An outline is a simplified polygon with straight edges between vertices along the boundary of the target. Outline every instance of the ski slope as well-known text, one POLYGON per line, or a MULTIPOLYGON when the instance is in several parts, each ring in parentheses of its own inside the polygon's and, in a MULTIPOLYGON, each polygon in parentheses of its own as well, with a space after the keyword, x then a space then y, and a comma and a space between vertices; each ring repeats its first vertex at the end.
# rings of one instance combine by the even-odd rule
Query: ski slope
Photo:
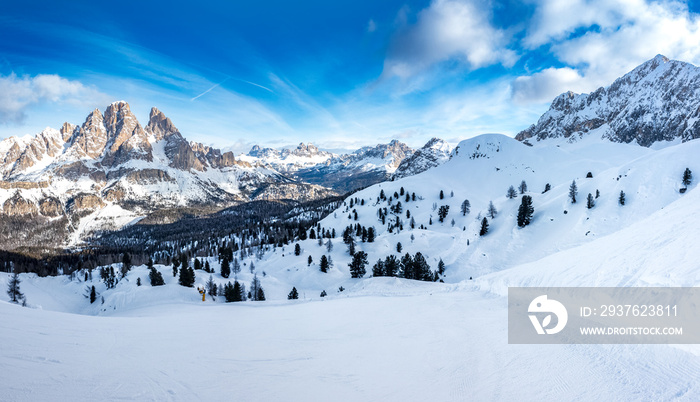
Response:
MULTIPOLYGON (((302 255, 293 256, 293 245, 244 259, 239 281, 248 286, 254 274, 248 270, 252 261, 269 301, 224 304, 221 299, 202 301, 196 290, 178 286, 169 266, 159 266, 167 285, 153 289, 148 283, 146 267, 136 267, 110 291, 96 279, 43 278, 20 274, 30 309, 0 302, 0 368, 3 372, 3 399, 10 400, 314 400, 607 400, 700 400, 700 346, 689 345, 507 345, 507 286, 700 286, 698 235, 700 224, 700 192, 693 183, 685 194, 679 194, 681 174, 686 167, 700 173, 698 140, 651 149, 584 139, 574 144, 546 140, 531 148, 503 136, 491 135, 464 141, 449 162, 416 176, 372 186, 351 196, 366 200, 364 205, 344 206, 321 222, 321 226, 338 231, 330 253, 315 240, 300 241, 302 255), (374 243, 358 243, 358 249, 368 252, 370 264, 386 255, 420 251, 435 270, 439 257, 448 264, 444 283, 430 283, 391 278, 350 279, 347 264, 350 259, 339 233, 350 223, 376 227, 379 235, 374 243), (422 228, 389 233, 377 218, 376 209, 389 201, 375 202, 381 188, 390 197, 402 187, 419 198, 403 204, 422 228), (536 211, 532 225, 519 229, 514 221, 519 200, 504 197, 509 185, 516 186, 526 179, 536 211), (489 200, 500 210, 487 236, 478 237, 479 214, 484 217, 489 200), (318 271, 320 255, 331 254, 335 265, 327 275, 318 271), (450 215, 441 225, 431 204, 450 205, 450 215), (566 194, 573 179, 579 186, 579 202, 571 205, 566 194), (93 283, 101 296, 92 306, 84 295, 93 283), (586 209, 585 195, 601 191, 594 208, 586 209), (463 217, 458 208, 464 198, 471 199, 471 212, 463 217), (300 291, 301 301, 284 300, 293 285, 300 291), (628 195, 625 207, 616 202, 621 189, 628 195), (545 183, 551 183, 551 191, 541 194, 545 183), (405 249, 400 253, 394 248, 400 240, 405 249), (347 217, 354 208, 359 221, 347 217), (327 290, 329 297, 319 298, 320 290, 327 290)), ((196 286, 205 284, 210 275, 197 270, 196 286)), ((1 273, 0 288, 5 289, 9 274, 1 273)), ((220 284, 229 281, 214 273, 211 277, 220 284)), ((210 265, 218 271, 217 258, 209 258, 210 265)))

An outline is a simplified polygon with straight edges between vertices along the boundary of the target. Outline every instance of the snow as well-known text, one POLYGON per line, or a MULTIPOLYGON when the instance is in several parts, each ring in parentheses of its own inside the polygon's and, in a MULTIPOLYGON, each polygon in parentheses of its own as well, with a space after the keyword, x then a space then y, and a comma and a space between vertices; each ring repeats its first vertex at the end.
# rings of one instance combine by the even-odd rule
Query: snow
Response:
MULTIPOLYGON (((372 186, 350 196, 365 201, 364 205, 343 206, 320 222, 322 227, 336 230, 332 253, 312 239, 300 241, 301 256, 293 255, 294 244, 243 259, 238 279, 248 287, 254 275, 249 269, 252 262, 269 301, 225 304, 221 298, 202 300, 196 290, 179 286, 169 267, 157 265, 167 285, 151 288, 145 266, 136 267, 112 289, 107 290, 94 270, 92 281, 67 277, 41 278, 31 274, 20 274, 29 309, 0 302, 0 335, 7 346, 0 350, 4 389, 7 400, 75 400, 132 399, 181 400, 317 400, 333 398, 343 400, 700 400, 700 348, 696 345, 507 345, 507 287, 512 286, 700 286, 698 235, 700 224, 700 193, 694 181, 684 195, 678 192, 684 168, 700 173, 700 140, 649 148, 608 142, 591 135, 571 144, 563 138, 540 142, 530 147, 501 135, 485 135, 461 142, 448 162, 418 175, 372 186), (371 264, 387 255, 422 252, 434 270, 440 257, 446 264, 445 284, 390 278, 351 279, 347 268, 350 257, 340 237, 345 226, 357 223, 377 229, 375 243, 357 243, 371 264), (376 202, 381 189, 390 197, 402 187, 418 199, 403 203, 404 231, 389 233, 377 218, 377 208, 390 206, 386 201, 376 202), (532 225, 518 229, 514 219, 520 201, 504 197, 509 186, 516 186, 525 179, 536 210, 532 225), (486 236, 478 237, 479 215, 484 216, 490 200, 499 211, 486 236), (439 223, 432 204, 451 206, 445 223, 439 223), (334 267, 322 274, 317 265, 323 254, 332 256, 334 267), (567 195, 573 179, 578 183, 578 203, 571 204, 567 195), (409 229, 405 210, 428 229, 409 229), (93 284, 101 295, 93 305, 84 296, 93 284), (586 194, 602 193, 591 210, 585 207, 586 194), (463 217, 458 209, 465 198, 471 201, 471 213, 463 217), (293 285, 299 291, 301 301, 285 300, 293 285), (626 192, 626 206, 617 204, 620 191, 626 192), (355 208, 359 221, 347 216, 355 208), (403 244, 403 253, 396 252, 397 241, 403 244), (545 183, 551 184, 551 190, 542 194, 545 183)), ((211 275, 197 270, 195 287, 203 285, 211 275)), ((211 276, 218 286, 230 281, 216 273, 211 276)), ((0 290, 5 288, 10 274, 1 273, 0 290)), ((218 273, 216 256, 207 260, 218 273)))

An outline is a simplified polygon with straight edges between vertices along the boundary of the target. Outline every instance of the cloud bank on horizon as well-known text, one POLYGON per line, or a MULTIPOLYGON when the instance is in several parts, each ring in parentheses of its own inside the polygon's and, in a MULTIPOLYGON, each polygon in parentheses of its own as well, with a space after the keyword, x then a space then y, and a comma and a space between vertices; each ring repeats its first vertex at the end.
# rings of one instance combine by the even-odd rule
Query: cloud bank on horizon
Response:
POLYGON ((589 92, 607 84, 657 54, 700 65, 700 11, 694 2, 630 0, 499 0, 367 1, 297 4, 274 0, 253 4, 203 2, 198 8, 170 3, 125 1, 117 8, 76 2, 59 7, 49 2, 10 4, 0 21, 0 35, 14 40, 0 42, 0 137, 35 133, 48 125, 57 127, 65 120, 79 124, 93 107, 104 108, 111 100, 128 100, 139 119, 146 119, 150 106, 156 106, 169 115, 187 138, 244 152, 253 142, 277 148, 308 140, 327 148, 344 149, 399 138, 416 147, 435 135, 453 142, 486 132, 499 132, 512 135, 534 123, 555 96, 566 91, 589 92))

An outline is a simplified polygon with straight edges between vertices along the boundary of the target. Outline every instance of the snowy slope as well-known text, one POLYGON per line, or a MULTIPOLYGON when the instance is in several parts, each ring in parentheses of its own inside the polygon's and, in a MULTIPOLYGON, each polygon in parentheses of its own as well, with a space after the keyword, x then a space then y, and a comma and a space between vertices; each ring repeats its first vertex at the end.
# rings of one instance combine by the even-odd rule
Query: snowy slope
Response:
MULTIPOLYGON (((531 148, 505 136, 489 135, 462 142, 449 162, 412 177, 373 186, 352 195, 366 202, 331 214, 321 224, 340 233, 347 224, 356 222, 375 227, 379 234, 374 244, 358 242, 358 248, 370 253, 370 263, 394 251, 399 240, 407 253, 424 252, 434 270, 440 256, 448 264, 444 284, 385 278, 350 279, 347 266, 350 259, 340 238, 334 239, 331 254, 314 240, 300 241, 302 255, 294 257, 292 245, 266 253, 261 259, 247 257, 238 279, 247 286, 254 275, 248 270, 252 261, 269 301, 226 304, 219 298, 202 303, 196 290, 177 285, 169 267, 159 266, 167 285, 150 288, 145 267, 136 267, 110 291, 94 275, 94 281, 20 274, 30 309, 0 302, 0 332, 9 348, 0 349, 0 367, 4 368, 8 400, 166 399, 170 400, 229 399, 230 391, 247 400, 450 400, 698 400, 700 391, 694 379, 700 376, 700 349, 696 346, 636 345, 507 345, 506 286, 699 286, 697 232, 700 221, 700 193, 695 184, 680 195, 680 176, 685 167, 699 172, 700 141, 691 141, 657 150, 623 144, 586 140, 573 144, 546 141, 531 148), (376 209, 389 201, 374 205, 381 189, 390 197, 402 187, 417 196, 416 201, 400 201, 427 230, 405 228, 400 234, 391 233, 377 220, 376 209), (521 229, 514 224, 518 201, 505 198, 507 187, 526 179, 536 209, 532 225, 521 229), (484 215, 490 199, 500 211, 487 235, 479 238, 477 214, 484 215), (448 221, 440 225, 431 204, 451 205, 448 221), (335 264, 327 275, 317 270, 321 254, 330 254, 335 264), (571 205, 567 198, 569 183, 575 178, 579 186, 579 202, 571 205), (93 283, 104 300, 91 305, 83 295, 93 283), (599 188, 601 195, 593 209, 585 208, 585 195, 599 188), (458 211, 463 198, 471 199, 472 211, 464 218, 458 211), (301 301, 284 300, 293 285, 300 291, 301 301), (628 195, 625 207, 616 203, 620 189, 628 195), (354 208, 359 221, 347 217, 354 208), (545 183, 553 189, 541 195, 545 183), (326 298, 318 297, 321 290, 329 292, 326 298), (144 286, 134 286, 139 276, 144 286)), ((196 286, 204 283, 210 275, 197 270, 196 286)), ((0 288, 5 288, 9 274, 0 274, 0 288)), ((212 277, 219 284, 229 281, 214 273, 212 277)), ((216 257, 208 259, 217 271, 216 257)))

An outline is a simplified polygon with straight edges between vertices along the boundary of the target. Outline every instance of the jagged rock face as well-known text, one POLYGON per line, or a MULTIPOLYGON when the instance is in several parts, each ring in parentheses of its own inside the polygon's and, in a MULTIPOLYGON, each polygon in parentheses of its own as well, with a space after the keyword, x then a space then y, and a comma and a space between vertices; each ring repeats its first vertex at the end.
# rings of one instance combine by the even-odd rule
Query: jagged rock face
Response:
POLYGON ((63 207, 59 199, 55 197, 48 197, 43 199, 38 202, 39 210, 41 214, 47 217, 55 217, 59 216, 63 214, 63 207))
POLYGON ((63 137, 59 131, 47 128, 29 142, 14 165, 10 175, 24 171, 33 166, 47 156, 54 157, 62 152, 64 143, 63 137))
POLYGON ((170 182, 174 183, 175 181, 168 173, 162 170, 158 169, 143 169, 141 170, 134 171, 126 175, 127 180, 137 184, 147 185, 152 184, 156 184, 162 182, 170 182))
POLYGON ((67 122, 65 122, 62 126, 60 130, 61 136, 63 140, 64 143, 69 141, 71 138, 75 133, 78 128, 77 126, 67 122))
POLYGON ((104 125, 109 137, 106 153, 103 163, 114 167, 131 159, 137 159, 152 160, 152 151, 150 143, 148 141, 146 133, 130 110, 129 105, 125 102, 115 102, 106 109, 104 116, 104 125))
POLYGON ((105 128, 102 115, 98 109, 95 109, 87 118, 72 140, 71 150, 79 157, 87 157, 93 159, 100 157, 104 150, 108 140, 107 130, 105 128))
POLYGON ((177 169, 184 170, 188 170, 193 169, 199 171, 203 171, 204 167, 203 163, 197 157, 191 148, 188 142, 183 138, 179 132, 175 132, 165 138, 166 142, 165 149, 166 156, 171 160, 170 166, 177 169))
POLYGON ((150 111, 149 123, 146 127, 145 131, 153 135, 156 141, 159 141, 172 134, 179 132, 170 119, 165 116, 161 111, 154 107, 150 111))
POLYGON ((23 198, 19 192, 16 192, 12 197, 6 200, 3 204, 3 213, 7 215, 14 216, 37 215, 38 211, 37 206, 32 202, 23 198))
POLYGON ((420 173, 432 168, 440 165, 450 159, 450 155, 452 151, 452 147, 441 139, 433 138, 421 148, 415 151, 411 156, 404 159, 396 170, 394 174, 395 179, 406 177, 420 173))
POLYGON ((579 95, 569 92, 562 94, 555 98, 549 110, 541 116, 537 123, 517 135, 516 139, 523 141, 533 138, 539 141, 549 138, 566 138, 573 141, 591 132, 598 132, 602 137, 614 142, 630 143, 635 142, 642 146, 647 147, 658 141, 671 141, 678 138, 685 141, 700 137, 700 68, 684 62, 670 60, 659 55, 641 65, 617 80, 607 88, 600 88, 592 93, 579 95))
POLYGON ((92 211, 106 206, 105 202, 96 194, 89 194, 83 193, 77 195, 70 200, 67 205, 67 208, 71 210, 71 212, 88 211, 92 211))

